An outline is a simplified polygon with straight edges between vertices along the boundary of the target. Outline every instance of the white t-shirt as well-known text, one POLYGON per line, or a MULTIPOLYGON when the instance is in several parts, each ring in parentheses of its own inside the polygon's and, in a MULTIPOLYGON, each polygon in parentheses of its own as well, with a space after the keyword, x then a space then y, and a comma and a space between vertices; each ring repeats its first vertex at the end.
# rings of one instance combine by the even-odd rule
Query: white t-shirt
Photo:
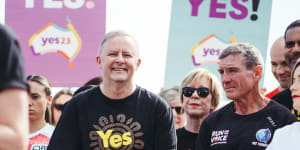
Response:
POLYGON ((47 123, 44 127, 36 132, 29 135, 29 143, 28 150, 46 150, 51 137, 53 132, 55 128, 55 127, 47 123))
POLYGON ((271 142, 267 148, 266 150, 282 150, 286 149, 291 150, 296 149, 300 149, 300 122, 296 122, 294 123, 286 126, 275 131, 274 136, 271 142))

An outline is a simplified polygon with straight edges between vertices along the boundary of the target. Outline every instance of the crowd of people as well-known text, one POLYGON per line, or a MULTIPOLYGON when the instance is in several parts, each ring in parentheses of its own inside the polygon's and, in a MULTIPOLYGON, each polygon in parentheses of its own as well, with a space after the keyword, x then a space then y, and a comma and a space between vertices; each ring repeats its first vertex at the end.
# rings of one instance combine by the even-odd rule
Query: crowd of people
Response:
POLYGON ((265 95, 259 86, 264 70, 264 61, 260 52, 255 46, 248 43, 235 43, 222 50, 219 56, 218 71, 221 77, 221 81, 212 73, 200 67, 191 70, 182 80, 180 85, 166 89, 162 89, 160 93, 156 94, 134 83, 134 76, 141 63, 140 52, 136 39, 125 31, 113 31, 105 34, 100 43, 100 48, 96 57, 97 63, 103 75, 90 80, 74 92, 69 89, 63 89, 52 97, 51 85, 45 76, 37 75, 24 76, 22 52, 17 39, 11 29, 4 25, 0 25, 1 68, 0 77, 0 149, 11 150, 39 149, 60 150, 113 150, 117 149, 174 150, 263 150, 296 149, 300 147, 298 140, 300 136, 300 58, 300 20, 296 20, 287 27, 285 33, 274 42, 270 52, 272 72, 280 85, 265 95), (227 98, 233 101, 218 109, 219 104, 222 99, 222 86, 227 98))

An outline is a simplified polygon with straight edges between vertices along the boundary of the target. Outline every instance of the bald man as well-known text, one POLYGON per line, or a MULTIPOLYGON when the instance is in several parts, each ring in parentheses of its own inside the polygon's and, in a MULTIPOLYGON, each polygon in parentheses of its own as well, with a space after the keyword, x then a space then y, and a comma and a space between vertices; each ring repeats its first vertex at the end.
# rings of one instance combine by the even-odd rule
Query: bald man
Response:
POLYGON ((278 93, 288 88, 289 88, 289 79, 291 70, 288 65, 287 60, 286 62, 284 54, 285 46, 285 42, 283 37, 280 37, 273 43, 270 54, 271 59, 272 71, 273 74, 276 79, 279 83, 279 87, 276 88, 272 91, 265 95, 266 97, 270 98, 277 94, 278 93))

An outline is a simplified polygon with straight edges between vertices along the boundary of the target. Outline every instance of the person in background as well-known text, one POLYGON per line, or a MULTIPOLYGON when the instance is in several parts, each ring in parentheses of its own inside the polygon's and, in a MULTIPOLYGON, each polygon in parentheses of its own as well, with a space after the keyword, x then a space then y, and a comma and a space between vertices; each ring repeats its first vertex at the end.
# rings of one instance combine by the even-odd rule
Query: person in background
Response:
POLYGON ((216 76, 209 72, 205 69, 200 68, 196 68, 186 75, 181 84, 180 89, 180 99, 183 104, 184 109, 187 118, 186 125, 182 128, 176 130, 178 142, 177 140, 177 150, 195 150, 195 145, 198 133, 202 122, 206 116, 212 112, 217 108, 221 98, 221 85, 218 80, 216 76))
POLYGON ((82 92, 83 91, 87 90, 93 88, 91 87, 99 86, 103 80, 102 77, 98 76, 93 78, 92 78, 89 80, 82 86, 76 90, 75 91, 73 96, 74 96, 82 92))
POLYGON ((27 138, 29 130, 28 113, 28 103, 29 97, 27 92, 28 88, 25 81, 22 53, 22 51, 16 38, 15 35, 10 28, 0 23, 0 89, 0 150, 23 150, 27 149, 27 138))
MULTIPOLYGON (((300 148, 300 141, 299 143, 300 135, 300 123, 299 121, 289 125, 288 125, 275 131, 272 141, 269 145, 266 150, 281 150, 286 149, 291 150, 300 148)), ((293 102, 293 107, 298 111, 300 111, 300 63, 300 59, 298 59, 298 60, 294 66, 294 67, 291 74, 291 84, 292 84, 290 88, 292 94, 293 102)))
POLYGON ((56 94, 53 98, 51 105, 51 123, 55 126, 57 125, 57 121, 58 123, 60 117, 65 104, 71 99, 73 95, 73 91, 70 89, 63 89, 56 93, 56 94))
POLYGON ((167 89, 162 90, 159 94, 159 96, 163 98, 169 105, 172 108, 174 120, 175 122, 175 127, 176 129, 181 128, 184 126, 185 120, 186 119, 185 116, 180 99, 179 92, 179 88, 178 86, 174 86, 174 87, 167 89))
POLYGON ((269 98, 271 98, 278 93, 281 92, 286 89, 289 88, 289 79, 291 70, 288 65, 287 61, 285 59, 284 53, 285 49, 285 45, 284 38, 282 37, 280 37, 273 43, 270 54, 271 62, 272 72, 277 81, 279 82, 279 86, 272 91, 266 94, 265 96, 269 98))
POLYGON ((101 85, 99 84, 103 81, 102 77, 98 76, 95 76, 97 77, 94 77, 87 81, 84 85, 84 86, 89 85, 101 85))
POLYGON ((263 74, 263 58, 259 50, 252 45, 244 43, 236 43, 230 45, 221 52, 219 56, 220 61, 218 71, 220 73, 222 85, 226 94, 227 98, 233 101, 220 109, 212 113, 203 121, 197 138, 196 147, 197 150, 264 150, 270 142, 275 130, 296 121, 296 117, 290 113, 290 111, 281 105, 265 97, 260 93, 259 84, 263 74))
POLYGON ((48 81, 45 77, 36 75, 29 75, 26 79, 29 86, 30 99, 29 102, 29 130, 30 128, 29 143, 28 150, 39 149, 47 149, 48 144, 50 140, 52 134, 54 130, 54 126, 50 125, 51 124, 46 123, 45 116, 46 110, 49 105, 50 105, 52 97, 51 94, 51 89, 50 85, 48 81))
POLYGON ((160 97, 149 91, 136 85, 134 81, 134 75, 141 63, 139 56, 139 49, 136 41, 132 36, 125 32, 121 31, 113 31, 106 34, 101 41, 98 56, 96 56, 97 63, 103 74, 103 80, 101 84, 91 89, 84 91, 73 97, 64 110, 60 120, 57 125, 47 150, 84 150, 105 149, 160 150, 176 150, 176 136, 174 122, 171 108, 160 97))
MULTIPOLYGON (((285 44, 285 48, 284 52, 285 58, 287 62, 291 69, 293 67, 296 61, 300 56, 300 20, 297 20, 293 22, 286 28, 284 36, 285 44)), ((300 112, 294 109, 293 106, 293 102, 291 94, 291 90, 289 88, 279 93, 272 97, 272 99, 273 99, 287 108, 297 117, 297 120, 300 120, 300 112)))

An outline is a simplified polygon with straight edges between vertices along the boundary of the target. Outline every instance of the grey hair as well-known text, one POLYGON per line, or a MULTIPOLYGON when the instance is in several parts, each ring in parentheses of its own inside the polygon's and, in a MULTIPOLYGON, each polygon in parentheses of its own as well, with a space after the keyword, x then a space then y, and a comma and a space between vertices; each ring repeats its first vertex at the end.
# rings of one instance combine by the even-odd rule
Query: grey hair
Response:
POLYGON ((229 46, 222 51, 219 57, 219 61, 220 60, 230 55, 242 54, 244 56, 245 60, 246 67, 248 70, 251 69, 256 66, 261 65, 263 68, 264 66, 264 64, 262 55, 258 49, 254 46, 250 44, 246 43, 237 43, 229 46))
POLYGON ((175 102, 176 101, 180 102, 179 95, 179 86, 174 86, 174 87, 167 89, 162 90, 159 94, 159 96, 163 98, 167 103, 175 102), (174 91, 173 93, 171 92, 174 91))
POLYGON ((99 49, 98 52, 98 56, 101 56, 103 50, 103 46, 105 43, 106 42, 109 40, 114 38, 115 37, 121 36, 125 36, 129 37, 134 40, 134 43, 135 41, 138 57, 139 55, 139 53, 138 44, 135 38, 131 35, 124 31, 118 30, 114 31, 112 31, 105 34, 102 39, 100 43, 99 49))

